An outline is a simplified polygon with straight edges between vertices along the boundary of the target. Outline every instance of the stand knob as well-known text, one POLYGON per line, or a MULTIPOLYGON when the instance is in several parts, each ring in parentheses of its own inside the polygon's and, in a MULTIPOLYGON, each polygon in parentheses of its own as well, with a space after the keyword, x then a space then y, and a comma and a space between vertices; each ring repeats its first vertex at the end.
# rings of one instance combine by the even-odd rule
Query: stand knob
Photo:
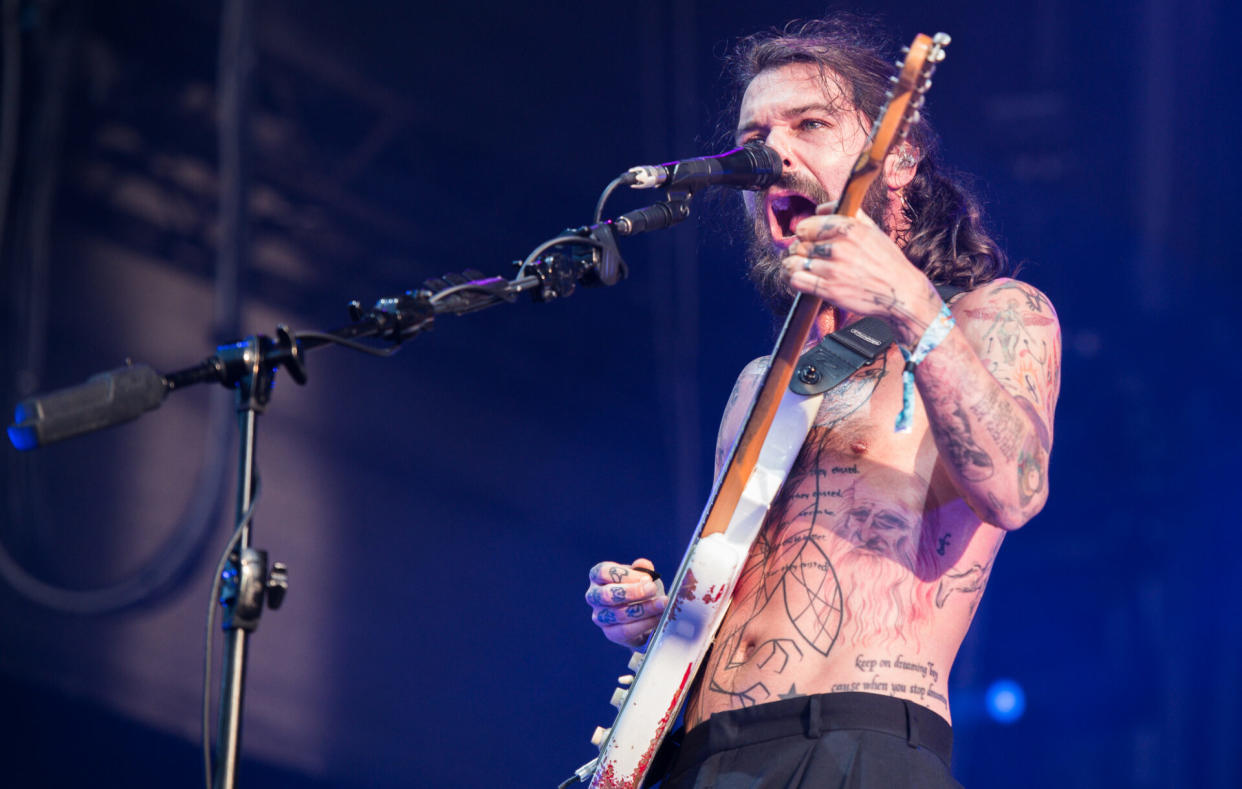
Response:
POLYGON ((266 585, 266 599, 268 608, 275 610, 281 606, 288 588, 288 575, 287 566, 282 562, 273 562, 266 585))

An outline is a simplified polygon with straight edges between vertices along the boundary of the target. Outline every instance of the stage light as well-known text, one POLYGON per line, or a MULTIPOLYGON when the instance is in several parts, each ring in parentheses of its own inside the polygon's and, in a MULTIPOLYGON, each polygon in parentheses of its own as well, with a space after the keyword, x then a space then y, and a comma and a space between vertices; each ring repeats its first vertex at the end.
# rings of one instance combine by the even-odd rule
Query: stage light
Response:
POLYGON ((998 679, 991 684, 986 693, 986 707, 989 714, 996 721, 1005 724, 1010 724, 1021 718, 1025 711, 1026 704, 1024 691, 1018 683, 1010 679, 998 679))

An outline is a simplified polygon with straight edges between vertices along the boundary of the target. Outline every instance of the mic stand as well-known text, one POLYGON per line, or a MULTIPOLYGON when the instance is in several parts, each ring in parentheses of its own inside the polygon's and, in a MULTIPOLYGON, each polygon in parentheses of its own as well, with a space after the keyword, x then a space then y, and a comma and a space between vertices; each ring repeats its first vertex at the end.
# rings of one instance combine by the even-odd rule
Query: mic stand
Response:
POLYGON ((279 607, 288 584, 284 564, 275 563, 269 575, 266 552, 251 548, 252 507, 257 487, 255 456, 257 422, 270 397, 276 368, 263 364, 271 341, 264 337, 254 336, 233 347, 239 357, 236 367, 246 369, 236 384, 237 406, 240 433, 238 462, 237 523, 236 545, 224 574, 220 601, 223 611, 222 627, 226 634, 218 726, 214 789, 226 789, 235 786, 240 750, 240 731, 249 633, 256 631, 264 603, 274 609, 279 607))
POLYGON ((219 580, 225 640, 212 789, 234 789, 240 756, 241 723, 249 635, 256 631, 263 608, 279 609, 288 586, 287 569, 280 561, 268 566, 267 553, 251 547, 252 514, 257 497, 256 438, 258 417, 267 410, 277 370, 283 366, 298 385, 306 384, 305 351, 328 344, 338 344, 375 355, 390 356, 405 341, 431 326, 439 313, 466 314, 504 302, 511 302, 527 291, 538 302, 571 296, 579 282, 586 286, 612 286, 627 276, 628 269, 616 246, 616 236, 627 236, 671 226, 689 216, 689 192, 670 192, 668 201, 624 214, 616 220, 575 228, 538 246, 519 266, 513 281, 468 270, 425 281, 422 288, 380 300, 365 313, 357 300, 349 303, 350 324, 328 332, 294 332, 278 324, 275 339, 260 334, 216 349, 216 353, 196 366, 163 375, 144 365, 130 365, 93 376, 84 384, 29 398, 18 404, 8 435, 15 448, 26 450, 131 420, 158 407, 169 393, 197 383, 216 382, 236 390, 239 429, 237 517, 232 547, 219 580), (391 344, 386 350, 358 340, 371 337, 391 344))
POLYGON ((589 244, 588 251, 550 254, 526 267, 531 273, 510 281, 469 271, 424 283, 424 288, 380 301, 365 315, 356 300, 349 305, 353 324, 323 335, 304 331, 297 337, 284 326, 278 326, 276 340, 258 334, 234 345, 218 347, 216 355, 196 366, 166 377, 168 391, 211 379, 236 389, 239 431, 235 549, 224 572, 220 602, 223 613, 222 627, 226 634, 218 716, 213 789, 234 789, 240 757, 241 729, 249 635, 257 629, 264 606, 278 609, 288 588, 287 567, 276 561, 268 571, 267 553, 251 547, 252 509, 257 491, 256 434, 258 418, 269 402, 277 368, 284 366, 299 386, 307 381, 303 351, 332 342, 374 336, 398 344, 431 326, 437 312, 464 314, 515 299, 519 293, 530 292, 535 301, 547 301, 571 295, 580 280, 584 285, 612 286, 626 276, 627 268, 617 249, 610 223, 602 223, 567 234, 589 244))

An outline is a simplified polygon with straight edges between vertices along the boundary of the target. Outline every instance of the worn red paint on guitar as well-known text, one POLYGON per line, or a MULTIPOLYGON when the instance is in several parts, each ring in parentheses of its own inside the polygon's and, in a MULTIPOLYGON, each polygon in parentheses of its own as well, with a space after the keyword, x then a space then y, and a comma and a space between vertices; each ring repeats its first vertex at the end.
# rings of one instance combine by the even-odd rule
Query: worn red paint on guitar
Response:
POLYGON ((625 779, 617 779, 613 763, 609 763, 600 774, 600 780, 595 786, 599 789, 636 789, 638 782, 647 772, 655 753, 663 739, 663 734, 670 721, 677 713, 682 698, 692 675, 693 664, 687 664, 682 680, 668 708, 657 726, 657 731, 640 760, 635 772, 639 778, 635 778, 633 773, 625 779))
POLYGON ((674 600, 672 613, 669 618, 675 619, 680 613, 682 603, 688 601, 693 601, 695 597, 694 591, 697 585, 697 580, 694 575, 692 570, 687 570, 684 580, 674 600))

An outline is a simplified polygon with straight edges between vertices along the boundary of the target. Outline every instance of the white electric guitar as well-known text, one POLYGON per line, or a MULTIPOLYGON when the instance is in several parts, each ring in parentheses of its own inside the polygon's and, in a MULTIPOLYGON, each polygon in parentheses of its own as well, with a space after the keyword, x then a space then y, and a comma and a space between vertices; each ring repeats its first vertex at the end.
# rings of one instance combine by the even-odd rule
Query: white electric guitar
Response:
MULTIPOLYGON (((579 769, 563 786, 590 777, 592 789, 639 789, 657 750, 676 719, 728 607, 733 589, 752 545, 812 425, 823 395, 803 396, 788 390, 792 374, 823 301, 801 293, 796 297, 767 370, 730 455, 716 481, 694 537, 672 584, 669 603, 644 652, 636 652, 629 664, 635 675, 623 677, 611 700, 620 710, 611 728, 598 728, 591 742, 601 747, 599 756, 579 769)), ((909 124, 916 121, 934 66, 944 59, 949 37, 943 33, 932 37, 919 34, 908 49, 885 106, 874 123, 867 146, 858 159, 839 201, 838 214, 855 216, 891 148, 903 139, 909 124)))

